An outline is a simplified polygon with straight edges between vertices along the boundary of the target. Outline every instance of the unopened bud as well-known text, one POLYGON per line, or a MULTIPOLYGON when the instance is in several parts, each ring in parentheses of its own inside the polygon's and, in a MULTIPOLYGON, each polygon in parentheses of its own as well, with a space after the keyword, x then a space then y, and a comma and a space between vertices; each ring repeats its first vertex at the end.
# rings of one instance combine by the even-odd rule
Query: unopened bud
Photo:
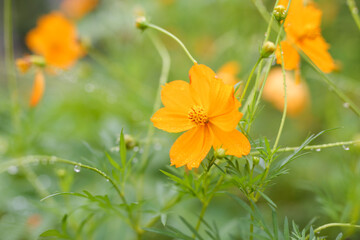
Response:
POLYGON ((140 16, 136 18, 136 21, 135 25, 138 29, 143 30, 145 30, 148 26, 148 24, 145 17, 144 16, 140 16))
POLYGON ((214 151, 214 157, 217 159, 221 159, 226 157, 226 150, 222 148, 218 148, 218 149, 214 151))
POLYGON ((39 67, 45 67, 46 65, 46 61, 44 57, 43 56, 33 55, 31 57, 31 62, 35 65, 39 67))
POLYGON ((253 159, 253 165, 256 166, 259 162, 260 161, 259 157, 253 157, 252 161, 253 159))
POLYGON ((286 8, 282 5, 277 5, 274 9, 273 14, 275 18, 278 22, 280 22, 285 19, 286 15, 286 8))
POLYGON ((135 139, 130 135, 129 134, 125 134, 124 137, 126 149, 130 150, 134 148, 136 145, 137 147, 137 143, 135 139))
POLYGON ((263 58, 266 58, 270 56, 276 49, 276 47, 273 42, 267 41, 267 43, 266 41, 262 47, 261 53, 261 57, 263 58))

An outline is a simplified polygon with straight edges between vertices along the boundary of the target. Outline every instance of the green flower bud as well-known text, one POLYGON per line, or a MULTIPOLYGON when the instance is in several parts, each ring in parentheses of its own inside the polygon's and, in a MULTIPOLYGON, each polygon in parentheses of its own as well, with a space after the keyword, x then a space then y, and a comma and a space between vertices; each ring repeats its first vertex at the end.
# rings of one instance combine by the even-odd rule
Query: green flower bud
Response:
POLYGON ((258 163, 259 165, 260 158, 258 157, 253 157, 252 161, 253 159, 253 164, 255 167, 258 163))
POLYGON ((134 148, 136 145, 137 147, 137 143, 136 141, 132 136, 128 134, 124 134, 124 138, 126 147, 126 149, 130 150, 134 148))
POLYGON ((216 159, 221 159, 226 157, 226 150, 222 148, 218 148, 218 149, 214 151, 214 155, 216 159))
POLYGON ((261 53, 261 57, 263 58, 266 58, 270 56, 276 49, 276 47, 273 42, 267 41, 267 43, 266 41, 262 47, 261 53))
POLYGON ((145 17, 143 16, 139 16, 141 17, 137 17, 135 24, 136 27, 141 30, 145 30, 148 26, 148 22, 147 22, 145 17))
POLYGON ((280 22, 285 19, 286 15, 286 8, 282 5, 277 5, 274 9, 273 14, 275 18, 278 22, 280 22))

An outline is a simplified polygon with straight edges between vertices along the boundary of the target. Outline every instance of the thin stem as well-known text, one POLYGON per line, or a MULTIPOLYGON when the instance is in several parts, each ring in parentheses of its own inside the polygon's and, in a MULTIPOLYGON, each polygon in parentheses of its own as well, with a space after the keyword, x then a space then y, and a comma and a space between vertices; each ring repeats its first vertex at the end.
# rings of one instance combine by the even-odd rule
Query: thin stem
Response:
MULTIPOLYGON (((253 240, 254 226, 253 221, 254 223, 254 218, 253 214, 250 214, 251 221, 250 224, 250 231, 249 240, 253 240)), ((252 210, 253 212, 254 210, 254 206, 252 201, 250 201, 250 206, 252 210)))
MULTIPOLYGON (((158 38, 153 35, 149 35, 162 60, 162 65, 161 74, 159 79, 159 83, 153 107, 153 113, 154 113, 160 108, 161 104, 161 89, 163 85, 167 82, 170 68, 170 58, 168 50, 166 49, 164 45, 158 38)), ((140 171, 142 172, 146 168, 148 160, 149 151, 152 140, 152 139, 154 132, 154 127, 152 123, 150 123, 148 127, 146 142, 144 147, 144 151, 141 158, 142 166, 140 171)))
POLYGON ((358 7, 356 5, 355 0, 347 0, 347 2, 349 9, 356 24, 360 31, 360 20, 358 7))
POLYGON ((75 166, 93 171, 105 178, 114 188, 117 193, 126 207, 130 219, 132 224, 132 228, 138 233, 142 231, 142 230, 138 228, 133 224, 133 220, 132 211, 124 196, 123 192, 119 189, 115 182, 105 173, 97 168, 80 163, 65 159, 60 158, 53 156, 39 156, 36 155, 32 156, 23 157, 19 158, 8 161, 5 162, 1 161, 0 168, 0 174, 6 171, 9 167, 14 166, 19 166, 27 165, 33 163, 37 163, 41 162, 43 163, 52 164, 57 162, 75 166))
POLYGON ((152 28, 161 32, 167 35, 172 38, 177 42, 179 43, 179 44, 183 49, 187 55, 194 64, 198 63, 197 62, 192 56, 188 50, 185 46, 181 41, 181 40, 171 33, 164 29, 156 25, 149 23, 146 25, 150 28, 152 28))
MULTIPOLYGON (((203 203, 202 209, 200 214, 199 217, 198 221, 196 225, 195 230, 198 231, 199 229, 203 218, 208 206, 208 202, 204 202, 206 203, 203 203)), ((194 238, 195 240, 195 235, 194 238)))
MULTIPOLYGON (((244 98, 248 87, 254 73, 257 67, 262 59, 262 57, 260 57, 257 61, 252 69, 248 78, 245 86, 239 101, 240 101, 240 103, 242 102, 243 98, 244 98)), ((237 92, 237 89, 234 91, 237 92)))
MULTIPOLYGON (((355 145, 360 144, 360 140, 356 140, 354 141, 345 141, 341 142, 331 143, 316 145, 312 145, 304 147, 304 148, 302 149, 307 150, 324 149, 329 148, 342 146, 346 147, 350 145, 355 145)), ((297 147, 290 147, 280 148, 275 151, 278 153, 285 152, 289 152, 297 150, 299 147, 299 146, 297 147)), ((250 153, 252 156, 260 155, 260 153, 261 152, 258 151, 250 153)))
POLYGON ((298 51, 302 57, 303 58, 320 74, 322 78, 321 78, 334 92, 344 103, 348 104, 349 108, 358 116, 360 117, 360 109, 353 103, 351 99, 344 94, 333 82, 330 78, 315 65, 310 58, 299 49, 298 50, 298 51))
MULTIPOLYGON (((284 61, 281 44, 279 44, 281 56, 281 63, 283 79, 284 93, 284 107, 281 121, 277 136, 274 143, 272 151, 274 152, 276 149, 278 145, 279 140, 282 133, 286 117, 287 109, 287 93, 286 78, 286 74, 284 66, 284 61)), ((271 159, 270 162, 271 164, 271 159)))
MULTIPOLYGON (((326 224, 319 227, 314 230, 314 233, 317 233, 325 229, 332 227, 340 227, 355 228, 359 228, 360 230, 360 225, 355 225, 348 223, 328 223, 330 224, 326 224)), ((304 239, 307 240, 309 239, 309 235, 304 239)))
POLYGON ((16 76, 15 67, 13 47, 13 43, 12 20, 12 0, 4 0, 4 34, 5 56, 5 63, 7 74, 8 82, 8 86, 11 97, 12 107, 11 111, 13 126, 16 132, 19 130, 20 126, 19 110, 18 97, 18 93, 16 76))

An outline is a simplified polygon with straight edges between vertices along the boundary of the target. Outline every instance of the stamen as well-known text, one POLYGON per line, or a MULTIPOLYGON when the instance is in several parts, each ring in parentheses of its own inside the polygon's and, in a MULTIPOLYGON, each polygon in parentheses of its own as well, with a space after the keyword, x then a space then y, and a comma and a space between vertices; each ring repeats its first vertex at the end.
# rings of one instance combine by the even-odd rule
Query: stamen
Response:
POLYGON ((193 122, 198 125, 204 125, 209 121, 207 113, 202 106, 195 105, 191 107, 188 113, 188 118, 193 122))

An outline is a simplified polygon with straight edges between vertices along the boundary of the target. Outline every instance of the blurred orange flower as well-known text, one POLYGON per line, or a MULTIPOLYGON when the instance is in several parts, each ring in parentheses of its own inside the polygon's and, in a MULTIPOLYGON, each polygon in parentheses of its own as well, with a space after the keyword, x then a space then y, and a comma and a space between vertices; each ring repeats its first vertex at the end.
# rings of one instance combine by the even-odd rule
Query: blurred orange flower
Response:
POLYGON ((35 53, 44 56, 48 65, 60 68, 67 68, 73 65, 76 61, 76 60, 84 55, 84 50, 77 40, 77 33, 74 24, 67 19, 59 12, 53 12, 44 16, 43 16, 38 20, 37 27, 29 32, 26 37, 26 43, 29 49, 35 53))
MULTIPOLYGON (((302 0, 292 0, 289 9, 288 14, 285 20, 284 26, 286 34, 286 39, 281 42, 283 53, 285 70, 299 70, 300 66, 300 57, 294 46, 295 46, 302 50, 323 72, 328 73, 335 69, 335 63, 328 51, 329 46, 321 35, 321 28, 320 30, 322 12, 318 9, 314 3, 310 1, 305 6, 302 0)), ((281 64, 280 48, 276 50, 277 63, 281 64)), ((289 0, 280 0, 279 5, 287 6, 289 0)))
POLYGON ((236 61, 233 61, 229 62, 220 67, 220 68, 217 72, 217 76, 221 79, 222 79, 224 83, 230 85, 234 86, 235 84, 239 82, 239 80, 237 77, 240 71, 240 66, 236 61))
POLYGON ((99 1, 100 0, 63 0, 61 7, 62 11, 69 17, 75 19, 79 19, 81 18, 94 9, 97 5, 99 1))
POLYGON ((233 86, 224 84, 211 69, 204 65, 195 64, 190 70, 189 74, 190 78, 190 84, 184 81, 178 80, 172 82, 165 85, 162 90, 161 95, 164 106, 153 115, 151 119, 155 127, 168 132, 180 132, 187 131, 176 140, 170 151, 170 155, 171 165, 178 167, 186 165, 188 169, 197 168, 208 153, 211 147, 215 149, 222 148, 226 150, 226 154, 239 157, 249 154, 251 146, 248 140, 236 127, 242 116, 238 109, 241 103, 234 96, 234 90, 233 86))
MULTIPOLYGON (((296 84, 293 76, 290 72, 286 72, 287 98, 287 112, 290 116, 294 117, 298 115, 304 111, 308 106, 310 101, 309 90, 304 80, 296 84)), ((278 110, 283 111, 284 107, 284 97, 283 78, 282 69, 278 67, 271 70, 267 79, 264 89, 263 94, 263 98, 273 104, 278 110)))

